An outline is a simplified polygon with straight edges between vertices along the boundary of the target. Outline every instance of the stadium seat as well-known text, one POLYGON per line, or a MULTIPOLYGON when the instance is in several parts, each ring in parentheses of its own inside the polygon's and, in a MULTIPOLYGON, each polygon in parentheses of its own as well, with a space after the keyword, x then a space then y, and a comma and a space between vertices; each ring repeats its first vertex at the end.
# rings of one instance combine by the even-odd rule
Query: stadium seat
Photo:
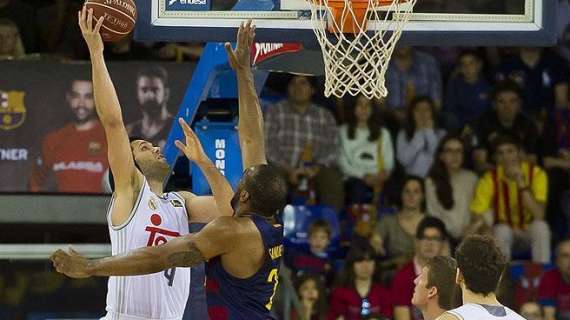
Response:
POLYGON ((299 206, 287 205, 284 210, 283 215, 284 233, 286 246, 300 246, 308 244, 308 229, 311 223, 317 219, 323 219, 327 221, 331 228, 331 241, 330 250, 338 248, 340 240, 340 228, 338 218, 338 214, 335 209, 327 206, 316 205, 314 206, 299 206))

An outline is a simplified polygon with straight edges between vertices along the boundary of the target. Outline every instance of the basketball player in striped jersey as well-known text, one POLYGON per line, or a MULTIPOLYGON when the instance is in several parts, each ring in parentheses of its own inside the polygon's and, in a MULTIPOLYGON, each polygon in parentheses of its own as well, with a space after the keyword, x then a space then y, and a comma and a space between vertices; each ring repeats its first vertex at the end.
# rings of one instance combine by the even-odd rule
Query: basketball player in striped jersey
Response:
MULTIPOLYGON (((225 214, 230 216, 234 213, 229 203, 233 194, 232 188, 205 154, 196 136, 191 133, 187 137, 184 150, 187 157, 198 165, 204 173, 216 197, 198 197, 187 191, 164 193, 163 184, 170 172, 170 168, 159 148, 140 138, 129 138, 122 119, 120 105, 103 57, 103 44, 99 32, 103 19, 93 22, 92 11, 87 12, 85 8, 79 14, 79 24, 91 56, 94 93, 97 113, 103 126, 108 144, 108 159, 113 177, 114 191, 107 215, 113 254, 124 254, 139 247, 156 246, 168 242, 177 237, 189 235, 188 227, 189 221, 207 223, 217 216, 225 214)), ((134 277, 109 277, 106 313, 105 319, 109 320, 116 319, 182 319, 190 289, 190 268, 169 268, 161 272, 134 277)), ((184 145, 178 141, 178 146, 184 145)))
MULTIPOLYGON (((178 237, 158 246, 143 248, 101 259, 89 260, 73 252, 56 251, 51 258, 57 271, 75 278, 95 276, 119 276, 151 274, 177 267, 191 267, 207 261, 208 281, 215 281, 219 290, 219 298, 226 310, 220 310, 228 320, 260 320, 273 319, 270 313, 273 297, 277 289, 279 270, 283 247, 283 226, 277 223, 277 215, 286 205, 287 183, 277 168, 266 164, 262 114, 253 79, 250 49, 253 43, 255 27, 249 22, 239 27, 237 46, 235 50, 226 44, 230 64, 237 73, 240 117, 238 127, 243 163, 245 170, 237 189, 228 205, 233 208, 233 217, 222 216, 215 219, 196 234, 178 237)), ((187 138, 192 133, 186 123, 180 122, 187 138)), ((192 146, 176 144, 188 155, 192 146)), ((222 195, 214 193, 217 203, 228 200, 222 195)))
POLYGON ((466 237, 459 246, 456 251, 457 270, 456 281, 462 290, 463 306, 446 312, 441 315, 437 320, 524 320, 524 318, 509 308, 498 302, 495 292, 507 265, 506 260, 492 238, 486 236, 472 235, 466 237))

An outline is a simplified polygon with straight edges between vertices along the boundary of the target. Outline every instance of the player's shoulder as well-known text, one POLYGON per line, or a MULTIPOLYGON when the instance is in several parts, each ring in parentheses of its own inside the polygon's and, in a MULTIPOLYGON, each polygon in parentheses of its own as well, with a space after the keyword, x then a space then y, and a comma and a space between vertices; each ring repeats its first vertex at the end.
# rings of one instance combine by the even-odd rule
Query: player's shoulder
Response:
POLYGON ((438 320, 463 320, 458 316, 453 314, 448 311, 449 312, 445 312, 437 318, 435 319, 438 320))

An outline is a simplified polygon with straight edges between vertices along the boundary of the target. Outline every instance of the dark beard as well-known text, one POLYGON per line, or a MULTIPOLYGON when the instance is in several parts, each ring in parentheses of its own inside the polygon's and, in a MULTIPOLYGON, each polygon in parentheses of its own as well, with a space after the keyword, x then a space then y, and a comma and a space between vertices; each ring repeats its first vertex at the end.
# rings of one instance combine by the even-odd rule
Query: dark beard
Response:
POLYGON ((78 118, 80 117, 74 116, 74 120, 75 124, 81 125, 93 120, 97 117, 96 116, 95 114, 91 114, 83 119, 78 118))
POLYGON ((148 114, 149 116, 154 117, 158 117, 161 113, 162 109, 162 105, 158 104, 157 102, 153 100, 149 100, 142 104, 140 106, 143 112, 148 114))

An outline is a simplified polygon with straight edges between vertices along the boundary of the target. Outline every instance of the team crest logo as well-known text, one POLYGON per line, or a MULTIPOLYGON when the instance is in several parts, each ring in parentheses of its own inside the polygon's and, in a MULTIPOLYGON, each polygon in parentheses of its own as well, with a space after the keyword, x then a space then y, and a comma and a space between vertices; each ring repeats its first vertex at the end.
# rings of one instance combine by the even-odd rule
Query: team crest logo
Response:
POLYGON ((157 208, 157 206, 154 199, 151 198, 148 202, 148 205, 151 210, 155 211, 157 208))
POLYGON ((90 155, 95 155, 99 154, 102 148, 101 142, 91 141, 88 146, 88 151, 90 155))
POLYGON ((25 119, 26 115, 26 110, 25 106, 24 101, 25 92, 21 91, 0 91, 0 129, 5 130, 9 130, 14 129, 22 125, 25 119))
POLYGON ((171 200, 171 204, 175 207, 183 207, 183 205, 180 201, 175 199, 176 200, 171 200))

